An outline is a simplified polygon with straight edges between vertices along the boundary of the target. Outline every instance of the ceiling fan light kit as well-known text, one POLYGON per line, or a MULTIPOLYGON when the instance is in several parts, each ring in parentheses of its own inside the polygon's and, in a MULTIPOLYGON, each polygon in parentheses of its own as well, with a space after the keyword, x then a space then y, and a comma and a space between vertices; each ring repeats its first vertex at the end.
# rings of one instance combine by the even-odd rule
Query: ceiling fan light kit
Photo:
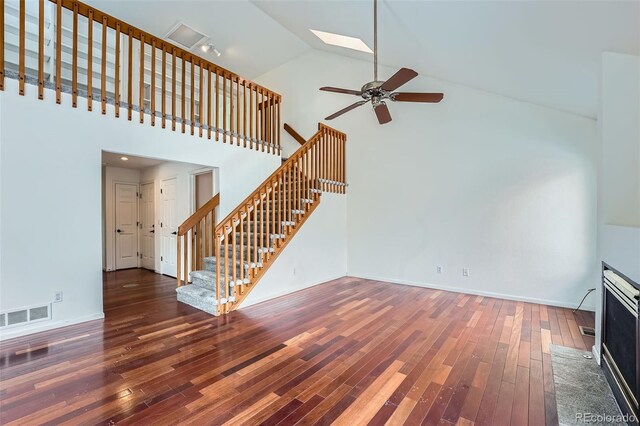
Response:
POLYGON ((392 120, 389 110, 385 101, 389 100, 393 102, 406 102, 439 103, 445 96, 441 93, 394 92, 400 87, 416 77, 419 74, 413 70, 406 68, 402 68, 386 81, 378 81, 378 56, 377 33, 377 0, 374 0, 374 80, 368 83, 364 84, 360 90, 355 90, 332 87, 321 87, 320 90, 337 93, 359 96, 363 99, 325 118, 325 120, 331 120, 366 103, 371 102, 377 118, 380 124, 386 124, 392 120))

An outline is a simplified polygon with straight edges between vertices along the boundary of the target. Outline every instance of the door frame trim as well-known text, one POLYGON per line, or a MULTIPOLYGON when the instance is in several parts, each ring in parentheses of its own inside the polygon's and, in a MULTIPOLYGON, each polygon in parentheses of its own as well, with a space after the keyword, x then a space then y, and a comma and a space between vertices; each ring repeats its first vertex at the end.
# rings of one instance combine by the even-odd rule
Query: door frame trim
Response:
POLYGON ((196 169, 189 172, 189 200, 190 206, 189 211, 192 215, 196 210, 196 176, 208 173, 210 172, 212 175, 213 191, 215 192, 216 188, 215 187, 216 180, 215 171, 216 168, 212 167, 201 167, 203 168, 196 169))
MULTIPOLYGON (((140 197, 138 197, 138 222, 141 223, 141 205, 142 187, 145 185, 152 185, 152 190, 154 197, 153 203, 154 223, 155 225, 156 217, 156 210, 155 183, 154 179, 149 181, 141 181, 139 184, 139 191, 140 197)), ((157 273, 158 272, 155 267, 155 263, 156 257, 155 248, 157 244, 155 231, 154 234, 154 258, 153 271, 157 273)), ((142 232, 138 232, 138 245, 139 251, 141 254, 142 243, 141 245, 142 232)), ((146 269, 142 264, 142 259, 139 259, 139 267, 146 269)))

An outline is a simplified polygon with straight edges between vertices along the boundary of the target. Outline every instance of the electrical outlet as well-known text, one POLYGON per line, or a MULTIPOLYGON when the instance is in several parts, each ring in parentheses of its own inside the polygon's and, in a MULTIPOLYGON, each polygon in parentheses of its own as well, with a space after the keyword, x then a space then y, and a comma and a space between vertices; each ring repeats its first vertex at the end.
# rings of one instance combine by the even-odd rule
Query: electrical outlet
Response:
POLYGON ((63 292, 61 291, 56 291, 54 295, 54 303, 62 302, 63 300, 63 292))
POLYGON ((462 275, 466 277, 470 276, 469 275, 469 269, 467 268, 463 268, 462 271, 462 275))
POLYGON ((443 268, 442 266, 438 266, 436 267, 436 271, 438 274, 442 274, 443 272, 443 268))

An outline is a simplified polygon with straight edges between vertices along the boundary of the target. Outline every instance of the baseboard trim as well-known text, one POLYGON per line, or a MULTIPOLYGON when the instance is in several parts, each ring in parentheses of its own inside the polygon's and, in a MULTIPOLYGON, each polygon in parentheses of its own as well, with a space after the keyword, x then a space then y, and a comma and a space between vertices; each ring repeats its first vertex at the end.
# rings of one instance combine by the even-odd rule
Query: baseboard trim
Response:
MULTIPOLYGON (((348 273, 347 276, 357 278, 367 279, 395 284, 406 285, 447 291, 495 298, 539 304, 572 309, 576 308, 578 304, 564 302, 552 300, 534 298, 486 291, 481 291, 474 289, 442 285, 438 285, 429 283, 406 280, 400 280, 384 277, 369 276, 362 274, 352 274, 348 273)), ((581 310, 595 311, 595 307, 590 305, 582 305, 581 310)))
POLYGON ((327 283, 328 282, 342 278, 346 277, 349 275, 343 274, 323 279, 321 282, 317 282, 310 284, 305 285, 295 290, 287 292, 279 292, 272 295, 267 296, 257 299, 250 304, 246 304, 246 298, 240 306, 239 310, 253 306, 275 299, 297 293, 298 292, 327 283))
POLYGON ((593 345, 592 348, 592 352, 598 365, 601 365, 601 357, 600 352, 596 345, 593 345))
POLYGON ((21 337, 37 333, 51 330, 69 326, 91 321, 104 319, 104 314, 103 312, 95 314, 70 320, 57 321, 35 324, 31 327, 18 328, 18 327, 0 331, 0 341, 21 337))

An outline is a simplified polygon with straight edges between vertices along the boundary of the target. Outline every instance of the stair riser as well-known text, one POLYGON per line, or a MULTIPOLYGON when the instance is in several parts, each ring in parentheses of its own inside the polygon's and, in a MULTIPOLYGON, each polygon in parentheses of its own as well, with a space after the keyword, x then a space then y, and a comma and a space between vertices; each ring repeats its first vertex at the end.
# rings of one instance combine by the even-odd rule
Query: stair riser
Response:
POLYGON ((270 221, 267 227, 266 223, 264 226, 257 225, 259 226, 247 225, 243 226, 243 230, 245 234, 250 233, 252 234, 255 230, 259 233, 266 235, 274 233, 282 233, 284 229, 283 226, 273 225, 270 221), (278 229, 274 231, 274 226, 278 229))
POLYGON ((274 199, 269 195, 268 201, 273 200, 277 202, 284 200, 291 200, 295 199, 300 198, 311 200, 313 200, 313 197, 310 191, 303 190, 301 189, 299 193, 297 189, 288 193, 286 197, 282 197, 280 193, 276 193, 274 199))
POLYGON ((268 235, 272 233, 276 234, 278 233, 282 233, 283 229, 282 225, 279 225, 280 221, 274 221, 272 217, 266 217, 262 218, 258 217, 256 223, 252 222, 243 224, 241 228, 240 227, 236 228, 236 232, 240 233, 241 229, 243 234, 253 234, 255 230, 259 234, 268 235))
MULTIPOLYGON (((217 265, 209 263, 204 265, 205 270, 210 271, 215 274, 217 271, 217 265)), ((225 274, 225 273, 230 276, 233 274, 233 269, 229 267, 230 268, 222 268, 221 270, 221 274, 225 274)), ((240 276, 241 269, 239 266, 235 268, 236 276, 240 276)), ((245 269, 245 274, 246 276, 248 270, 248 266, 246 266, 245 269)))
MULTIPOLYGON (((252 242, 249 246, 249 258, 247 258, 247 245, 243 244, 241 248, 238 244, 235 251, 236 261, 240 261, 242 251, 242 255, 243 261, 248 262, 258 263, 263 261, 264 255, 266 252, 266 246, 259 246, 257 250, 255 248, 252 242), (258 253, 256 258, 256 250, 258 253)), ((220 255, 223 259, 226 258, 232 261, 233 251, 230 249, 227 251, 221 248, 220 255)), ((273 245, 270 251, 273 252, 273 245)))
POLYGON ((278 212, 282 211, 286 212, 287 211, 295 206, 303 207, 309 204, 312 204, 312 202, 309 202, 307 198, 302 200, 291 200, 291 202, 284 206, 281 206, 280 202, 276 202, 275 204, 270 201, 266 202, 262 209, 265 210, 267 209, 267 204, 269 207, 269 212, 278 212), (274 204, 276 208, 273 208, 274 204))
MULTIPOLYGON (((204 266, 205 270, 215 273, 217 272, 219 266, 216 261, 210 261, 204 260, 204 266)), ((238 261, 235 268, 236 275, 239 276, 242 269, 244 270, 246 275, 250 267, 249 263, 246 262, 244 258, 246 254, 243 257, 244 265, 244 269, 239 263, 239 256, 236 257, 238 261)), ((220 270, 223 275, 226 271, 229 276, 233 273, 233 269, 230 263, 226 268, 223 265, 220 270)))
MULTIPOLYGON (((288 217, 292 216, 296 216, 301 214, 305 211, 303 205, 302 208, 298 210, 291 209, 291 214, 286 211, 281 215, 275 215, 276 221, 281 219, 286 221, 288 217)), ((273 211, 270 215, 266 212, 258 212, 258 222, 261 218, 265 221, 273 219, 273 211)), ((248 223, 254 221, 252 216, 250 222, 244 221, 248 223)))
MULTIPOLYGON (((245 249, 241 254, 239 250, 236 253, 235 258, 238 262, 242 257, 242 261, 246 263, 253 264, 261 263, 263 260, 263 254, 259 253, 256 255, 255 251, 252 247, 251 250, 248 254, 245 246, 245 249)), ((205 269, 208 270, 215 271, 215 267, 212 263, 211 266, 205 265, 205 269)), ((232 260, 233 254, 228 254, 230 255, 226 256, 229 260, 232 260)), ((239 270, 239 266, 236 267, 236 272, 240 271, 239 270)), ((225 255, 221 253, 221 257, 225 258, 225 255)), ((227 271, 231 271, 231 269, 226 267, 227 271)), ((220 271, 224 272, 225 268, 220 271)))
MULTIPOLYGON (((216 287, 215 284, 215 279, 213 280, 204 279, 196 277, 192 277, 192 284, 215 292, 216 287)), ((234 278, 232 274, 226 275, 221 274, 220 279, 222 296, 225 297, 226 293, 224 283, 232 283, 234 278)), ((237 282, 242 279, 239 274, 237 274, 235 278, 237 282)), ((244 279, 249 278, 249 274, 245 274, 244 279)), ((233 285, 229 287, 233 289, 233 285)))
POLYGON ((178 292, 177 297, 177 301, 184 303, 193 307, 199 309, 212 315, 217 315, 217 306, 211 303, 207 303, 195 298, 179 293, 178 292))
POLYGON ((215 290, 215 282, 214 282, 196 277, 192 277, 192 284, 195 285, 211 290, 215 290))
MULTIPOLYGON (((252 248, 257 247, 264 247, 271 246, 271 242, 266 238, 261 239, 257 238, 255 242, 253 237, 245 237, 244 238, 236 237, 235 240, 236 247, 236 251, 238 254, 243 247, 246 252, 246 247, 248 246, 252 248)), ((229 241, 229 245, 232 245, 232 241, 229 241)))

